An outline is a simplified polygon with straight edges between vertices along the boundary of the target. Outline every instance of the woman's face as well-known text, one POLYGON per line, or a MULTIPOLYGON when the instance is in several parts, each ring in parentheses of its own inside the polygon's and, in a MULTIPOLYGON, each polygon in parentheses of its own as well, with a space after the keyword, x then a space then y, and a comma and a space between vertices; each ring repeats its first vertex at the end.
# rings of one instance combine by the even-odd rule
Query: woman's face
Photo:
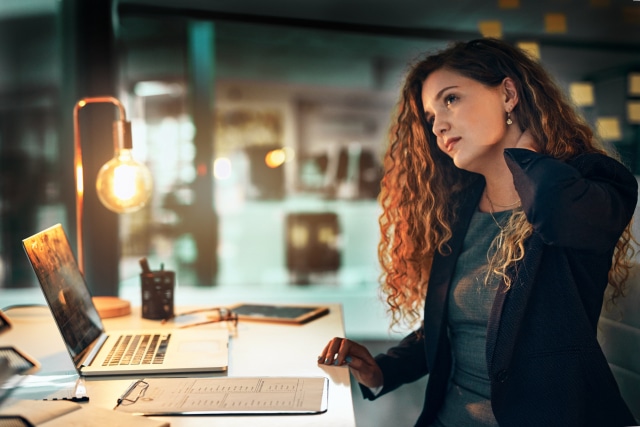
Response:
POLYGON ((469 171, 483 174, 498 161, 504 162, 503 151, 508 146, 506 112, 512 108, 504 83, 494 88, 485 86, 477 81, 446 69, 440 69, 431 73, 424 82, 422 88, 422 100, 427 120, 437 138, 438 147, 451 158, 457 167, 469 171))

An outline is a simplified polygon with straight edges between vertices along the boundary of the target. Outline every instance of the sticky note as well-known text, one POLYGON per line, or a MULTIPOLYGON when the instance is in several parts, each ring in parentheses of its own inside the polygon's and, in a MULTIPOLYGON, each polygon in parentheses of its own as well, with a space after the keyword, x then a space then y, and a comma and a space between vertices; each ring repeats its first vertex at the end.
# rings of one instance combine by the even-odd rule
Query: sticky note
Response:
POLYGON ((518 42, 517 45, 518 47, 526 52, 532 57, 536 59, 540 59, 540 48, 539 43, 535 42, 526 42, 522 41, 524 42, 518 42))
POLYGON ((596 121, 596 126, 598 133, 603 140, 608 141, 615 141, 620 140, 622 136, 619 119, 616 117, 599 117, 596 121))
POLYGON ((567 24, 566 15, 561 13, 549 13, 545 15, 545 31, 548 33, 567 33, 567 24))
POLYGON ((640 101, 627 101, 627 119, 629 123, 634 124, 640 124, 640 101))
POLYGON ((487 37, 500 38, 502 37, 502 23, 499 21, 480 21, 478 24, 479 30, 483 37, 487 37))
POLYGON ((594 98, 594 88, 592 83, 588 82, 572 82, 569 87, 570 96, 572 100, 576 106, 593 106, 595 101, 594 98))

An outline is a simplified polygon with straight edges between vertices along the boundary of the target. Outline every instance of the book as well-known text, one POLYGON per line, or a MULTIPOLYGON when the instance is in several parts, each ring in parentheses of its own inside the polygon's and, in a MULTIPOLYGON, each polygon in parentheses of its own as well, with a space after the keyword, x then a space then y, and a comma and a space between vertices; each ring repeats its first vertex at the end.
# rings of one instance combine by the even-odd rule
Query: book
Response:
POLYGON ((69 401, 20 400, 0 409, 0 425, 19 426, 54 427, 83 427, 88 425, 118 427, 169 427, 170 423, 145 417, 140 417, 125 413, 86 404, 83 405, 69 401))

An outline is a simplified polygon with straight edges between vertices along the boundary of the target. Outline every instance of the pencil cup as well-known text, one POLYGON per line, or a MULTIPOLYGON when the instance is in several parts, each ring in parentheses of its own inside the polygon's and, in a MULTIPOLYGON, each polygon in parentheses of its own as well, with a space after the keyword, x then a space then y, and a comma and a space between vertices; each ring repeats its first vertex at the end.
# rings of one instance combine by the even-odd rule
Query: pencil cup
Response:
POLYGON ((141 281, 142 303, 142 318, 157 320, 172 318, 174 314, 174 300, 175 278, 175 271, 159 270, 140 274, 141 281))

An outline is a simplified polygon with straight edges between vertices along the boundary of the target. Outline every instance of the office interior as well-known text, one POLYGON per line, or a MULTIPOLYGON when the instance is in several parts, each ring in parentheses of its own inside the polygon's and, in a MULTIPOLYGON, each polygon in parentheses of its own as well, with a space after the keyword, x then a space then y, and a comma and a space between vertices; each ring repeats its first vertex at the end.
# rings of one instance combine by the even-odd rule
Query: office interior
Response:
POLYGON ((72 112, 74 104, 85 96, 112 95, 123 101, 132 127, 134 156, 150 168, 154 183, 152 199, 139 211, 118 215, 103 208, 92 187, 99 167, 112 156, 111 124, 117 113, 111 106, 93 106, 81 112, 85 169, 84 236, 85 277, 93 295, 117 295, 133 301, 140 297, 139 258, 146 257, 154 270, 163 267, 176 272, 176 301, 216 305, 237 300, 284 302, 339 302, 344 304, 347 335, 382 346, 406 331, 389 331, 384 304, 379 297, 377 252, 379 208, 376 199, 387 130, 405 70, 419 55, 457 41, 492 35, 525 47, 549 68, 602 138, 637 175, 640 171, 640 2, 629 0, 487 0, 424 1, 316 0, 295 1, 101 0, 3 0, 0 4, 0 214, 0 301, 27 303, 40 300, 38 284, 21 246, 21 240, 55 223, 62 223, 72 244, 76 237, 72 112))

